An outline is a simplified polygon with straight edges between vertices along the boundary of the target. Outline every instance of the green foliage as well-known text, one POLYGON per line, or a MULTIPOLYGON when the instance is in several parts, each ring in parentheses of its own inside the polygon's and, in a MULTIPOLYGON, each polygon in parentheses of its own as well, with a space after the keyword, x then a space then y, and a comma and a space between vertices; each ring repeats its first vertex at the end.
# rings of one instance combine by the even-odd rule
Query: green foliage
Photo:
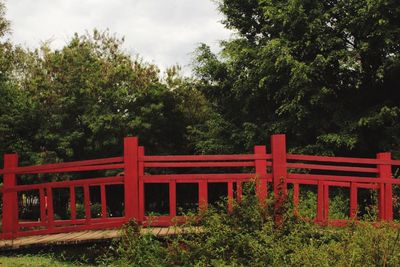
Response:
MULTIPOLYGON (((367 223, 361 223, 357 225, 350 224, 343 228, 322 227, 311 223, 307 223, 292 216, 292 210, 285 204, 283 223, 278 226, 273 221, 273 201, 269 200, 261 206, 254 195, 246 194, 241 203, 234 203, 234 210, 230 213, 211 208, 201 216, 201 222, 191 222, 184 226, 193 229, 168 237, 162 241, 154 235, 139 235, 140 228, 135 224, 131 224, 124 229, 124 237, 118 245, 115 259, 110 258, 109 262, 118 265, 159 266, 365 266, 397 266, 400 262, 400 231, 392 225, 373 226, 367 223)), ((332 199, 333 207, 343 204, 343 200, 332 199)))
MULTIPOLYGON (((352 0, 345 1, 229 0, 219 0, 219 9, 225 16, 224 25, 237 33, 236 37, 222 43, 223 51, 220 56, 214 55, 206 45, 198 47, 195 70, 196 75, 202 82, 201 90, 219 115, 217 123, 230 133, 228 137, 215 133, 213 137, 222 140, 214 144, 233 144, 236 152, 248 149, 255 143, 262 142, 272 133, 287 133, 289 146, 293 151, 310 153, 372 156, 377 151, 392 151, 398 157, 400 149, 399 95, 395 88, 397 78, 400 74, 399 21, 400 7, 395 0, 375 1, 352 0)), ((210 139, 208 131, 197 139, 204 142, 210 139)))

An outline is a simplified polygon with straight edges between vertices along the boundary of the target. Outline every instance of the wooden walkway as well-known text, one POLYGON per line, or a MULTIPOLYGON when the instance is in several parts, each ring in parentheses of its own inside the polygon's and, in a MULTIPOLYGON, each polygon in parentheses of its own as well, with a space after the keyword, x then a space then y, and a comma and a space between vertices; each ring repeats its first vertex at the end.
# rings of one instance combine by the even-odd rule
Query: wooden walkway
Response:
MULTIPOLYGON (((115 239, 120 237, 123 232, 119 229, 115 229, 111 230, 95 230, 65 233, 21 237, 11 240, 0 240, 0 250, 9 250, 23 248, 54 245, 73 244, 87 242, 91 242, 103 240, 115 239)), ((154 227, 150 228, 141 228, 141 234, 151 233, 157 236, 163 236, 172 235, 180 233, 185 233, 200 231, 199 228, 171 227, 154 227)))

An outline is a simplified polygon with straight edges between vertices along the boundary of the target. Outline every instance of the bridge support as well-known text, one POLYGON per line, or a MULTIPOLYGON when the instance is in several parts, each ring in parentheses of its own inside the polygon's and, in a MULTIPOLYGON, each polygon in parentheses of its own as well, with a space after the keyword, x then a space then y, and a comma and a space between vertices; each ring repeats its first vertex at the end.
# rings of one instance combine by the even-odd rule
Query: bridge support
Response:
POLYGON ((7 189, 16 186, 16 174, 10 171, 18 166, 18 154, 4 154, 4 172, 5 172, 3 180, 3 207, 2 226, 2 230, 4 239, 13 239, 16 235, 18 224, 18 205, 17 192, 7 192, 7 189))
MULTIPOLYGON (((380 180, 385 180, 380 183, 379 193, 378 197, 379 217, 380 220, 393 221, 393 184, 389 182, 392 178, 392 171, 391 164, 387 163, 388 164, 378 164, 378 176, 380 180)), ((377 159, 391 161, 391 153, 386 152, 384 153, 377 153, 377 159)))
POLYGON ((124 140, 124 183, 125 205, 125 216, 128 221, 132 219, 138 221, 139 219, 139 188, 138 165, 138 137, 126 137, 124 140))
POLYGON ((281 212, 282 206, 287 197, 287 171, 286 148, 286 142, 284 134, 279 134, 277 135, 272 135, 271 138, 272 167, 272 175, 273 187, 275 202, 275 212, 274 216, 275 218, 275 222, 279 225, 282 220, 282 216, 281 212))

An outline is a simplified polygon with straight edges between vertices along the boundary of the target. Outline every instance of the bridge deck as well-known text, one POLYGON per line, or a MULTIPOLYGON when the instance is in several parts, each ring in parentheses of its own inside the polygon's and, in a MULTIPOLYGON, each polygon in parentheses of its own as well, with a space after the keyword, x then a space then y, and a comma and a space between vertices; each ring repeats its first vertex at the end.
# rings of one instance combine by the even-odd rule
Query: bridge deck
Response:
MULTIPOLYGON (((0 250, 6 250, 39 246, 71 244, 112 239, 120 237, 122 233, 120 229, 115 229, 111 230, 95 230, 65 233, 42 235, 33 236, 25 237, 21 237, 11 240, 0 240, 0 250)), ((164 236, 171 235, 184 232, 193 232, 194 228, 190 229, 174 227, 153 227, 151 228, 142 228, 141 231, 142 234, 151 233, 157 236, 164 236)))

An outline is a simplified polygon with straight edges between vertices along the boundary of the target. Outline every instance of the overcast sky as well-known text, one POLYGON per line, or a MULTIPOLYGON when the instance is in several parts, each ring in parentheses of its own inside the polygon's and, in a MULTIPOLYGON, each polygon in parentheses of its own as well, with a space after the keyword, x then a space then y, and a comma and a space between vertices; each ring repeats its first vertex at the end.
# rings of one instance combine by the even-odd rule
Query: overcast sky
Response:
POLYGON ((31 48, 38 47, 41 42, 51 40, 52 48, 59 48, 66 44, 75 32, 81 33, 96 28, 100 30, 108 29, 120 37, 125 36, 125 49, 134 55, 138 54, 147 61, 158 64, 162 69, 177 63, 184 66, 187 74, 190 68, 188 65, 192 58, 192 53, 200 42, 208 43, 214 51, 218 51, 219 41, 229 38, 231 34, 220 22, 223 17, 216 9, 216 4, 210 0, 6 0, 7 13, 6 17, 11 21, 12 39, 15 43, 22 44, 31 48))

